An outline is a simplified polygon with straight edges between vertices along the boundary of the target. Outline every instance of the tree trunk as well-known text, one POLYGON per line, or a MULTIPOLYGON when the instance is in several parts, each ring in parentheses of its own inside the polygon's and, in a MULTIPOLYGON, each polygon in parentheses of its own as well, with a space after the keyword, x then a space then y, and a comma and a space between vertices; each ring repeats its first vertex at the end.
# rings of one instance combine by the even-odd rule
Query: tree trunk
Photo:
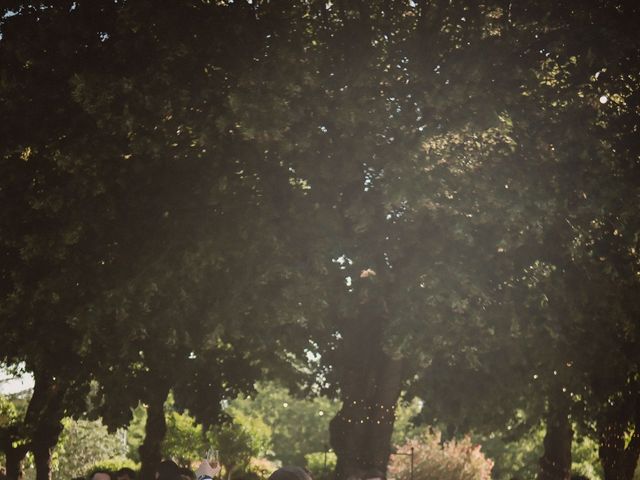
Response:
POLYGON ((387 359, 389 364, 370 372, 362 372, 364 382, 378 384, 372 389, 358 389, 355 384, 345 388, 342 396, 343 406, 331 422, 330 427, 330 439, 331 445, 338 458, 336 467, 335 478, 341 480, 354 476, 360 476, 368 471, 375 471, 385 474, 391 450, 391 438, 393 431, 396 404, 400 394, 401 377, 400 372, 400 362, 387 359))
MULTIPOLYGON (((360 477, 368 471, 375 471, 385 475, 391 451, 391 439, 395 418, 395 409, 400 393, 403 376, 401 362, 390 358, 383 350, 381 343, 382 334, 370 320, 356 321, 350 323, 351 330, 344 333, 344 342, 343 347, 347 350, 342 357, 344 372, 340 383, 342 407, 330 423, 330 443, 337 456, 335 475, 336 480, 344 480, 353 476, 360 477)), ((385 324, 378 321, 377 325, 385 324)))
POLYGON ((169 387, 164 387, 157 396, 150 399, 148 403, 147 418, 145 429, 145 437, 143 442, 139 449, 141 463, 140 476, 140 480, 155 480, 155 475, 157 467, 162 459, 161 447, 167 430, 164 409, 164 404, 167 398, 169 391, 169 387))
POLYGON ((51 459, 53 451, 63 430, 62 420, 63 416, 63 411, 54 402, 49 404, 50 409, 44 409, 45 418, 41 421, 33 435, 31 443, 31 451, 34 456, 34 460, 36 471, 36 480, 51 480, 51 459))
POLYGON ((57 442, 58 434, 54 441, 46 438, 37 438, 32 445, 32 452, 34 456, 34 461, 36 469, 36 480, 51 480, 51 458, 54 446, 57 442))
POLYGON ((604 472, 604 476, 605 480, 632 480, 637 466, 640 453, 640 423, 636 423, 633 434, 629 442, 625 448, 626 438, 626 430, 627 422, 624 421, 624 413, 622 413, 622 418, 608 418, 609 422, 598 423, 599 446, 599 456, 604 472))
POLYGON ((34 376, 35 381, 34 391, 25 415, 25 427, 29 433, 30 443, 30 449, 34 455, 36 471, 36 480, 51 480, 51 455, 63 428, 61 421, 64 416, 64 398, 68 385, 63 385, 52 375, 46 371, 35 371, 34 376))
POLYGON ((18 480, 22 467, 22 463, 27 453, 28 449, 26 445, 21 445, 17 447, 12 447, 10 445, 3 449, 5 454, 6 464, 6 474, 7 480, 18 480))
POLYGON ((569 419, 569 410, 570 404, 565 395, 560 394, 549 400, 549 404, 546 422, 546 433, 544 439, 544 451, 543 456, 540 460, 540 471, 537 478, 539 480, 570 480, 571 474, 571 448, 573 433, 569 419))

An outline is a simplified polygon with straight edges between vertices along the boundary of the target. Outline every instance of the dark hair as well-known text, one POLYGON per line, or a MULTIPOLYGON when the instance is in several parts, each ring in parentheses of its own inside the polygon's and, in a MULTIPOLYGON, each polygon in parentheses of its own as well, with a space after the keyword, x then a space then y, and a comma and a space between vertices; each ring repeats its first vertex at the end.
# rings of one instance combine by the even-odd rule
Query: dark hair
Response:
POLYGON ((301 467, 293 466, 286 466, 281 468, 280 468, 271 474, 268 480, 312 480, 312 478, 308 472, 301 467))
POLYGON ((188 477, 189 478, 193 480, 196 480, 196 475, 193 470, 190 469, 186 467, 179 468, 179 472, 180 476, 188 477))
POLYGON ((132 469, 128 467, 121 467, 116 473, 116 477, 118 477, 126 475, 132 480, 136 479, 136 472, 132 469))
POLYGON ((101 473, 109 476, 109 478, 113 479, 113 473, 108 470, 101 468, 96 468, 95 470, 91 470, 88 478, 91 479, 97 474, 101 473))
POLYGON ((180 480, 180 473, 178 465, 174 462, 170 460, 166 460, 161 462, 158 466, 157 471, 158 475, 157 480, 180 480))

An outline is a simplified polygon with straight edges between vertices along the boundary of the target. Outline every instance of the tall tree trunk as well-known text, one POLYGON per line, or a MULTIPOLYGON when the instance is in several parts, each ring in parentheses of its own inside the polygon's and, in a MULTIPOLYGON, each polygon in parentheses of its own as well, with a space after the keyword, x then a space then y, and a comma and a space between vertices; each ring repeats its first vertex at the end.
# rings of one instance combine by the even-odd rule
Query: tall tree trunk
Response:
POLYGON ((36 480, 51 480, 51 455, 63 428, 61 421, 65 414, 64 405, 65 393, 69 386, 61 384, 54 376, 45 370, 34 372, 34 391, 25 415, 25 425, 30 437, 30 449, 34 455, 36 470, 36 480))
POLYGON ((159 391, 156 396, 150 398, 148 402, 147 419, 145 427, 145 437, 143 442, 139 449, 141 463, 140 476, 140 480, 155 480, 155 475, 157 467, 162 459, 161 447, 167 430, 164 409, 164 404, 168 396, 169 390, 168 386, 159 391))
POLYGON ((2 449, 5 454, 6 464, 6 472, 7 480, 18 480, 22 467, 22 463, 28 451, 28 445, 20 445, 16 447, 11 446, 9 441, 9 445, 2 449))
POLYGON ((629 442, 625 447, 628 422, 624 411, 620 411, 609 415, 598 424, 599 448, 599 456, 604 472, 604 476, 605 480, 632 480, 638 463, 638 459, 640 455, 640 421, 635 424, 634 431, 629 442))
POLYGON ((31 451, 34 456, 34 460, 36 471, 36 480, 51 480, 51 459, 53 451, 63 430, 62 419, 64 414, 59 404, 60 400, 49 403, 48 407, 43 410, 44 417, 33 434, 31 444, 31 451))
POLYGON ((36 469, 36 480, 51 480, 51 459, 53 450, 57 442, 59 431, 54 440, 53 438, 41 437, 35 439, 32 445, 32 452, 34 456, 34 461, 36 469))
POLYGON ((558 395, 549 399, 549 403, 546 424, 546 433, 544 439, 544 451, 543 456, 540 460, 540 471, 537 478, 539 480, 570 480, 571 474, 571 447, 573 435, 573 431, 569 419, 570 400, 560 392, 558 395))
MULTIPOLYGON (((340 383, 342 407, 330 423, 330 443, 337 456, 335 476, 336 480, 343 480, 353 476, 360 476, 367 471, 375 470, 385 475, 391 450, 391 439, 395 418, 395 409, 400 393, 403 378, 401 362, 390 358, 383 350, 381 328, 376 328, 376 324, 367 319, 350 322, 350 329, 344 333, 344 343, 342 347, 347 350, 342 357, 344 372, 340 383)), ((377 325, 385 324, 378 319, 377 325)))

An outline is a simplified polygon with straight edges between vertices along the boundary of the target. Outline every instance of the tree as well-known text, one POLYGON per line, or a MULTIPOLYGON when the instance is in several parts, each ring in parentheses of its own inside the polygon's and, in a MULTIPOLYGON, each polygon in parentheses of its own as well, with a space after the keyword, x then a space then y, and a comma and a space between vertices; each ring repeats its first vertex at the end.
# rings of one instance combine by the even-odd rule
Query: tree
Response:
POLYGON ((0 398, 0 443, 5 459, 6 474, 8 478, 17 478, 22 467, 22 462, 26 454, 27 446, 25 440, 19 435, 21 422, 25 412, 26 406, 24 401, 15 402, 3 395, 0 398))
MULTIPOLYGON (((263 241, 250 256, 239 239, 257 238, 260 209, 241 223, 235 221, 257 207, 254 173, 241 167, 254 161, 243 142, 234 141, 221 106, 239 58, 238 49, 218 48, 236 26, 250 27, 232 33, 244 40, 253 23, 242 6, 184 6, 160 11, 148 4, 124 5, 108 1, 44 7, 34 4, 19 5, 2 17, 4 73, 8 79, 2 90, 7 115, 19 115, 21 121, 2 131, 6 139, 3 196, 12 200, 2 223, 13 234, 3 239, 4 254, 13 261, 3 271, 3 316, 16 336, 9 364, 24 359, 37 378, 34 400, 40 399, 47 411, 29 423, 47 422, 46 433, 38 432, 37 458, 39 474, 47 478, 50 449, 60 434, 63 414, 76 413, 93 374, 111 399, 102 406, 106 421, 113 428, 126 423, 140 398, 150 405, 146 443, 142 445, 142 477, 152 477, 165 429, 163 402, 181 374, 201 367, 181 389, 200 395, 195 413, 211 424, 219 414, 219 399, 251 386, 258 370, 242 349, 233 350, 231 335, 220 328, 224 312, 234 312, 242 323, 246 298, 230 295, 228 286, 248 286, 254 267, 262 266, 272 244, 263 241), (175 44, 157 44, 151 14, 160 28, 173 31, 175 44), (197 33, 171 30, 178 16, 201 31, 197 33), (59 339, 72 340, 73 352, 66 359, 57 358, 67 344, 59 339), (34 328, 16 328, 28 311, 34 328), (75 397, 46 396, 53 390, 79 394, 75 397), (22 45, 19 32, 30 31, 32 40, 22 45), (53 96, 40 87, 40 81, 57 89, 53 96), (48 69, 50 57, 66 67, 48 69), (40 115, 43 110, 56 112, 52 118, 40 115), (224 64, 224 74, 217 73, 217 63, 224 64), (130 393, 121 382, 132 380, 130 393), (233 254, 221 254, 231 245, 233 254), (102 350, 101 359, 91 353, 102 350), (188 53, 199 49, 197 58, 188 53), (202 86, 201 96, 193 92, 202 86), (82 255, 71 255, 72 248, 82 255)), ((260 288, 272 288, 261 271, 260 288)), ((188 399, 176 384, 176 399, 188 399)))
MULTIPOLYGON (((2 17, 3 112, 21 120, 3 129, 3 198, 11 205, 2 215, 4 256, 1 319, 11 333, 6 361, 18 362, 31 345, 58 347, 62 338, 72 338, 78 354, 53 373, 47 368, 56 355, 24 357, 37 377, 38 392, 55 390, 54 376, 81 396, 89 370, 101 380, 104 414, 112 427, 125 422, 140 398, 150 405, 147 442, 142 448, 143 478, 150 478, 165 430, 163 405, 169 391, 203 423, 215 422, 220 399, 249 387, 260 372, 256 357, 305 364, 316 387, 343 400, 330 428, 339 479, 370 469, 387 470, 396 403, 403 388, 440 365, 462 378, 479 370, 490 385, 504 372, 513 384, 483 391, 482 423, 506 421, 520 408, 548 419, 548 449, 542 467, 541 478, 566 478, 570 465, 571 426, 567 416, 581 403, 567 393, 584 392, 585 424, 598 417, 607 472, 633 463, 636 441, 622 461, 620 441, 632 423, 624 408, 605 407, 616 395, 632 406, 637 358, 615 357, 608 366, 622 373, 606 383, 580 349, 586 332, 597 332, 607 308, 592 295, 604 286, 616 304, 616 334, 603 336, 601 347, 636 345, 636 335, 618 335, 633 328, 637 216, 626 200, 636 198, 637 39, 634 30, 637 6, 624 1, 576 6, 563 2, 540 2, 535 5, 443 1, 241 2, 219 2, 157 8, 149 2, 104 1, 55 6, 21 3, 2 17), (34 332, 12 327, 18 317, 54 325, 34 332), (87 345, 109 352, 102 360, 85 355, 87 345), (577 280, 586 294, 573 295, 571 284, 577 280), (502 411, 488 412, 497 397, 502 411), (190 382, 181 382, 181 372, 190 372, 190 382), (616 267, 603 271, 599 259, 616 267), (134 386, 123 394, 122 380, 134 386)), ((80 403, 67 397, 48 404, 51 420, 80 403)), ((48 445, 41 445, 37 457, 45 472, 48 445)), ((47 427, 47 444, 57 437, 54 422, 47 427)))
POLYGON ((225 470, 227 480, 231 480, 233 474, 239 471, 245 471, 249 465, 251 459, 260 453, 261 445, 265 440, 261 435, 254 435, 261 432, 250 431, 234 420, 227 423, 214 426, 211 432, 210 437, 213 443, 219 451, 220 457, 220 461, 225 470))
MULTIPOLYGON (((324 221, 325 231, 332 232, 314 243, 319 260, 342 268, 326 278, 325 297, 332 300, 322 357, 333 367, 331 380, 342 389, 343 411, 334 423, 334 446, 339 453, 338 475, 374 466, 383 468, 386 463, 390 421, 402 381, 412 375, 403 366, 429 364, 429 350, 457 343, 469 346, 464 354, 474 361, 474 333, 483 332, 487 320, 469 321, 468 316, 489 307, 503 282, 528 266, 531 252, 538 252, 546 230, 531 229, 531 224, 552 230, 556 217, 547 218, 555 205, 543 203, 550 191, 529 186, 531 173, 547 163, 548 145, 538 144, 523 124, 513 124, 539 108, 533 101, 520 113, 521 94, 512 84, 538 82, 545 56, 529 52, 546 23, 539 18, 529 21, 530 10, 518 11, 513 23, 501 5, 478 9, 433 8, 425 3, 422 9, 397 9, 407 14, 396 20, 392 13, 371 19, 379 6, 339 6, 315 12, 322 21, 312 42, 305 43, 305 28, 294 25, 289 29, 290 43, 318 53, 312 58, 327 58, 326 63, 301 62, 297 84, 306 86, 310 94, 293 96, 288 104, 294 112, 281 120, 275 108, 271 140, 289 131, 299 157, 281 155, 306 191, 300 203, 324 221), (456 94, 439 95, 452 82, 472 93, 472 109, 456 107, 456 94), (411 41, 433 40, 434 52, 421 56, 410 49, 411 41), (520 61, 514 75, 505 80, 493 78, 497 67, 520 61), (451 30, 429 36, 428 26, 445 21, 451 30), (490 47, 496 50, 495 62, 488 64, 477 52, 490 47), (430 109, 432 128, 426 132, 419 112, 430 109), (415 100, 412 94, 419 91, 434 91, 433 98, 415 100), (372 409, 384 410, 386 420, 366 414, 372 409), (307 133, 299 125, 317 124, 319 132, 307 133), (326 77, 315 85, 306 70, 326 77), (438 73, 427 80, 418 75, 434 68, 438 73), (532 157, 522 171, 514 160, 524 159, 532 157), (487 279, 486 266, 496 267, 495 276, 487 279), (312 113, 308 112, 310 97, 318 100, 312 113), (426 159, 420 154, 421 142, 428 151, 426 159), (432 339, 414 334, 422 328, 432 339), (340 34, 349 30, 349 46, 340 34), (415 335, 415 342, 407 341, 407 331, 415 335), (418 153, 422 163, 411 163, 418 153), (500 256, 507 248, 515 254, 500 256), (373 437, 380 445, 367 444, 373 437), (416 17, 421 23, 413 30, 416 17), (503 95, 507 86, 512 95, 503 95)), ((237 106, 248 139, 265 127, 251 96, 237 106)), ((283 85, 276 67, 273 85, 283 85)), ((535 117, 543 123, 548 110, 535 117)), ((247 91, 255 84, 248 78, 247 91)), ((281 40, 273 39, 274 51, 281 40)), ((551 197, 561 204, 563 196, 551 197)))
MULTIPOLYGON (((34 391, 17 435, 24 439, 26 447, 18 456, 24 456, 26 449, 33 451, 40 479, 49 478, 51 452, 62 429, 61 420, 66 415, 73 415, 82 409, 88 387, 90 358, 87 351, 87 325, 77 321, 80 304, 95 295, 100 283, 98 245, 92 243, 97 230, 92 230, 88 221, 99 203, 100 186, 94 170, 81 162, 91 155, 80 147, 87 137, 70 146, 66 121, 77 110, 68 93, 67 80, 83 54, 67 50, 69 38, 78 30, 56 30, 61 10, 52 7, 42 19, 37 8, 21 4, 14 7, 4 7, 2 12, 1 37, 3 118, 16 118, 14 122, 4 122, 0 136, 2 140, 2 202, 6 205, 2 217, 2 288, 0 306, 2 330, 7 333, 2 355, 3 362, 10 365, 24 364, 35 378, 34 391), (52 68, 43 56, 50 50, 61 61, 58 69, 52 68), (22 43, 20 35, 28 32, 30 42, 22 43), (41 89, 42 80, 51 88, 52 92, 41 89), (54 35, 48 36, 44 33, 51 29, 54 35)), ((87 48, 95 47, 99 40, 87 40, 87 48)), ((78 34, 83 38, 92 33, 86 30, 78 34)))
MULTIPOLYGON (((239 137, 266 153, 268 165, 285 165, 292 188, 284 196, 284 217, 291 225, 302 225, 313 213, 320 228, 283 233, 280 240, 296 254, 315 259, 299 267, 300 277, 319 280, 310 290, 325 301, 307 304, 308 295, 293 287, 306 313, 324 322, 315 343, 327 365, 327 378, 341 395, 344 406, 332 425, 332 443, 338 454, 338 477, 373 467, 384 469, 388 457, 393 411, 403 383, 442 349, 448 358, 453 344, 463 345, 469 361, 477 360, 475 337, 487 327, 486 309, 503 309, 501 287, 531 266, 531 275, 563 264, 574 234, 566 224, 567 205, 579 195, 595 192, 595 177, 588 177, 576 188, 564 188, 575 167, 574 158, 583 159, 603 153, 603 144, 586 137, 596 112, 590 89, 566 88, 565 70, 579 78, 585 74, 563 50, 568 40, 556 32, 573 23, 567 5, 506 10, 502 4, 446 6, 427 2, 393 8, 380 4, 298 5, 286 11, 270 6, 252 5, 252 14, 276 33, 267 35, 253 61, 264 74, 257 80, 252 69, 238 75, 228 103, 239 137), (495 71, 513 65, 513 74, 496 79, 495 71), (545 181, 531 182, 532 173, 547 169, 545 181), (575 137, 587 140, 585 150, 576 150, 575 137), (481 54, 489 48, 495 55, 488 63, 481 54), (429 42, 430 51, 419 50, 420 42, 429 42), (550 10, 558 14, 549 20, 545 13, 550 10), (581 121, 570 121, 578 112, 581 121)), ((544 329, 532 331, 546 373, 567 361, 552 350, 575 339, 562 337, 566 324, 558 322, 562 307, 544 315, 544 329), (548 342, 548 337, 560 332, 561 342, 548 342)), ((550 380, 537 407, 548 405, 549 426, 558 425, 560 445, 568 452, 567 403, 560 381, 550 380)), ((501 328, 507 331, 513 311, 523 312, 523 321, 540 311, 533 304, 543 293, 521 282, 522 307, 501 312, 501 328)), ((593 221, 592 202, 578 210, 579 226, 593 221)), ((260 168, 264 192, 274 195, 266 180, 278 169, 260 168)), ((520 400, 531 386, 525 381, 509 396, 520 400)), ((597 170, 601 175, 613 171, 605 154, 597 170)), ((585 7, 575 21, 591 18, 595 10, 585 7)), ((566 453, 558 461, 565 476, 570 462, 566 453)), ((554 428, 549 428, 549 445, 553 444, 554 428)))
MULTIPOLYGON (((629 60, 638 47, 629 35, 627 19, 638 13, 632 5, 619 4, 617 10, 610 5, 567 13, 561 5, 552 18, 565 25, 570 24, 572 32, 583 32, 569 39, 558 33, 540 33, 538 42, 540 63, 523 87, 530 86, 521 102, 508 108, 514 128, 511 133, 517 147, 514 155, 539 168, 539 182, 511 174, 506 186, 518 192, 521 209, 542 206, 532 227, 512 229, 536 233, 520 245, 500 245, 510 271, 504 271, 503 293, 492 294, 492 303, 507 310, 504 315, 491 308, 491 325, 498 325, 499 317, 507 320, 503 329, 490 329, 469 347, 484 352, 465 364, 458 353, 446 354, 447 360, 433 365, 431 372, 440 378, 431 387, 432 396, 440 396, 442 404, 451 414, 461 416, 458 402, 500 406, 490 418, 461 409, 475 423, 507 422, 511 412, 528 405, 534 419, 546 404, 548 444, 551 448, 544 454, 542 478, 563 478, 569 476, 571 429, 568 413, 581 416, 588 425, 597 415, 583 416, 585 404, 604 405, 598 400, 585 398, 602 384, 600 371, 621 372, 617 381, 606 382, 609 394, 626 396, 628 382, 634 375, 636 361, 624 354, 626 369, 609 352, 626 351, 635 340, 624 332, 634 306, 629 299, 634 258, 632 246, 612 239, 611 233, 625 229, 632 244, 635 235, 627 229, 636 222, 623 212, 634 196, 635 165, 628 160, 632 143, 613 139, 627 136, 609 130, 609 122, 617 123, 618 132, 633 130, 614 121, 601 93, 609 88, 595 71, 602 65, 614 65, 613 70, 631 72, 629 60), (458 385, 475 376, 459 395, 449 395, 456 387, 440 389, 449 377, 459 378, 458 385), (613 51, 601 45, 602 37, 615 36, 613 51), (595 343, 587 338, 597 332, 600 340, 587 353, 585 346, 595 343), (598 358, 599 366, 580 364, 587 358, 598 358), (540 392, 541 401, 531 403, 531 395, 540 392), (546 153, 539 140, 548 141, 546 153), (564 451, 560 458, 550 455, 564 451), (436 370, 451 367, 445 372, 436 370)), ((613 90, 628 91, 633 90, 633 75, 619 81, 613 90)), ((527 14, 527 21, 532 19, 531 11, 510 11, 512 23, 519 24, 518 15, 527 14)), ((626 101, 620 101, 620 112, 627 111, 626 101)), ((633 415, 634 407, 624 410, 633 415)))
POLYGON ((56 476, 63 478, 73 478, 87 475, 91 467, 97 463, 117 457, 124 458, 126 454, 126 444, 123 443, 122 432, 118 434, 109 434, 106 427, 100 421, 76 420, 67 418, 63 420, 64 428, 55 450, 58 461, 56 476))
POLYGON ((162 449, 164 458, 173 458, 180 466, 189 467, 195 461, 202 458, 207 449, 204 441, 204 437, 201 425, 196 425, 194 419, 187 414, 174 411, 168 411, 167 430, 162 449))
MULTIPOLYGON (((264 382, 257 385, 256 393, 249 396, 241 396, 231 401, 229 412, 236 419, 241 418, 254 419, 260 423, 264 423, 270 430, 270 442, 269 448, 263 450, 270 450, 270 455, 284 465, 305 465, 306 455, 327 450, 329 442, 328 428, 330 420, 338 409, 337 403, 323 397, 307 398, 300 398, 290 394, 287 389, 276 383, 268 383, 264 382)), ((239 422, 244 425, 244 420, 239 422)))

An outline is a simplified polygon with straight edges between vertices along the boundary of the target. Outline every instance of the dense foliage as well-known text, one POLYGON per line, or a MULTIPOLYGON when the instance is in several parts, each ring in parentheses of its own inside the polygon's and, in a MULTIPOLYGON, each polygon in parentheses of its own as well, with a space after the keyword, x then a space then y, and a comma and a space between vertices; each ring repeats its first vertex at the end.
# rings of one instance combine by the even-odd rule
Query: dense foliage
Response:
MULTIPOLYGON (((205 431, 214 424, 220 435, 241 436, 230 423, 223 426, 225 402, 243 392, 251 394, 256 379, 277 377, 307 394, 325 393, 342 401, 328 428, 339 480, 388 467, 396 409, 402 390, 425 400, 423 418, 446 425, 449 437, 511 429, 523 435, 545 421, 540 480, 566 479, 570 472, 573 429, 597 441, 605 479, 631 479, 640 454, 640 314, 639 113, 640 6, 633 0, 507 2, 466 0, 216 1, 177 2, 161 6, 150 0, 13 1, 0 7, 0 298, 1 364, 26 366, 36 381, 28 406, 0 428, 11 480, 28 452, 33 454, 40 480, 50 478, 52 453, 63 430, 62 418, 85 415, 91 385, 98 385, 90 410, 112 429, 128 424, 139 402, 148 406, 140 457, 142 480, 152 480, 168 428, 189 427, 180 415, 188 411, 205 431), (166 423, 165 401, 173 390, 176 411, 166 423)), ((294 437, 286 432, 278 439, 278 410, 272 410, 273 449, 294 437)), ((313 433, 308 440, 314 451, 327 439, 313 433)))
POLYGON ((98 421, 74 420, 67 418, 63 420, 64 429, 54 452, 56 478, 75 478, 87 475, 96 465, 109 460, 120 459, 125 460, 127 452, 127 446, 124 436, 125 432, 121 431, 116 434, 110 434, 105 426, 98 421))

